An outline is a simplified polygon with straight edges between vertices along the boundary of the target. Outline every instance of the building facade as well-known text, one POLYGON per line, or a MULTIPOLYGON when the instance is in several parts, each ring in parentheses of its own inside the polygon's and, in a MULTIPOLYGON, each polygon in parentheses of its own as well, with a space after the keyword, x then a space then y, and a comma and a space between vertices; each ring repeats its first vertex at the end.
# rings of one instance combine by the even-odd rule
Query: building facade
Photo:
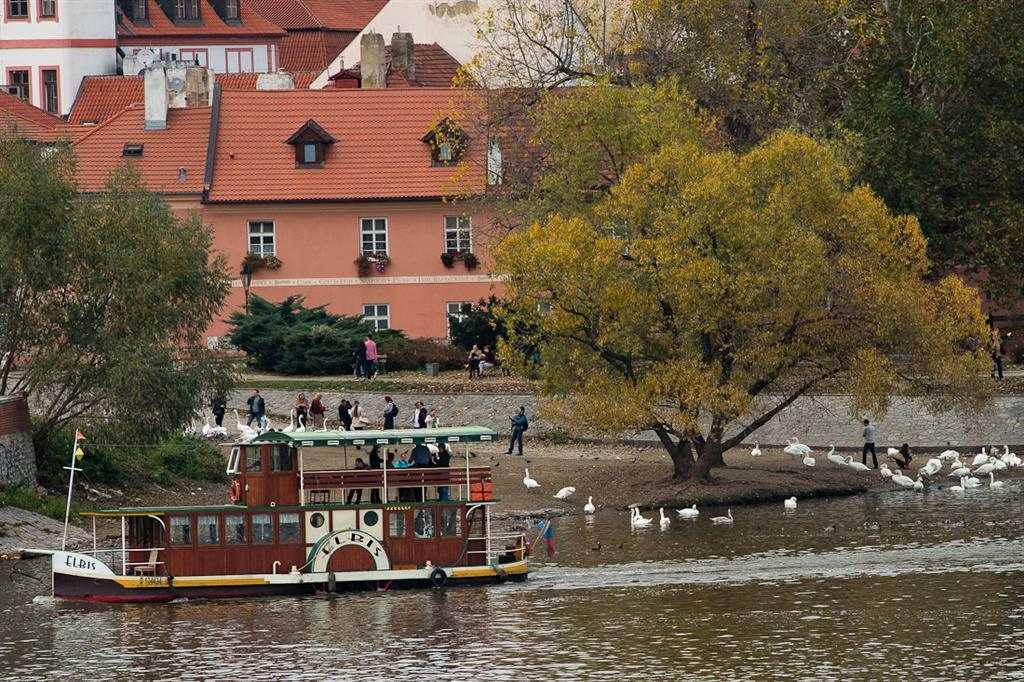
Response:
POLYGON ((111 0, 0 0, 0 80, 6 92, 14 95, 51 114, 66 115, 70 109, 85 75, 114 73, 116 69, 115 5, 111 0))

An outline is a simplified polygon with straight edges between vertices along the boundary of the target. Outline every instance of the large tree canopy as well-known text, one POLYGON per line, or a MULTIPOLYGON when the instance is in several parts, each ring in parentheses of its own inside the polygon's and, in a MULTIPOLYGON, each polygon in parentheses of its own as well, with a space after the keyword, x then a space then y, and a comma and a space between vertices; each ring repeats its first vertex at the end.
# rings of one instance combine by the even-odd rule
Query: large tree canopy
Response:
POLYGON ((715 152, 685 138, 622 170, 619 181, 587 211, 553 216, 509 235, 496 254, 499 270, 507 275, 513 314, 536 323, 544 360, 543 389, 556 406, 570 406, 572 419, 606 431, 654 429, 672 458, 676 478, 706 477, 723 452, 750 435, 798 397, 828 382, 842 382, 854 395, 859 409, 883 411, 893 391, 921 392, 939 406, 982 396, 987 357, 979 342, 986 334, 977 294, 953 276, 929 282, 926 244, 914 217, 894 216, 869 189, 852 185, 848 173, 832 151, 804 136, 787 133, 774 136, 747 153, 715 152))
POLYGON ((177 219, 159 198, 143 190, 138 179, 127 166, 114 174, 105 193, 80 195, 71 180, 73 161, 66 148, 43 149, 20 139, 0 137, 0 395, 24 392, 30 395, 33 411, 45 434, 66 421, 108 421, 130 425, 135 435, 158 436, 188 424, 205 393, 229 381, 233 372, 204 351, 204 334, 226 297, 230 281, 221 258, 210 259, 211 234, 196 217, 177 219))

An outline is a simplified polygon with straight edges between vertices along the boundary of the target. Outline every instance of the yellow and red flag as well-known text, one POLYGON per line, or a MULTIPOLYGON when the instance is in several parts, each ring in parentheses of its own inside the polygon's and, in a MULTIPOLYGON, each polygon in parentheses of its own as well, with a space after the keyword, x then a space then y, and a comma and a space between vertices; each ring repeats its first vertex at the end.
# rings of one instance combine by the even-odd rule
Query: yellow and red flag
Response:
POLYGON ((75 450, 74 452, 76 460, 80 461, 84 458, 85 453, 84 449, 79 445, 79 441, 85 441, 85 436, 81 432, 76 430, 75 439, 75 450))

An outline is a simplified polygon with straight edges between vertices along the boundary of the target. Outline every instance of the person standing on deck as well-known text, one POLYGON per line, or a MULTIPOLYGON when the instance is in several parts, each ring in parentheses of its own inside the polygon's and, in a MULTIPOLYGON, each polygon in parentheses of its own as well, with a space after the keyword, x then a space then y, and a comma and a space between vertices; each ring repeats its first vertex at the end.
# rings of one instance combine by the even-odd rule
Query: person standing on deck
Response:
POLYGON ((390 396, 384 396, 385 405, 383 413, 384 423, 384 430, 393 430, 395 427, 395 420, 399 411, 396 404, 395 404, 390 396))
POLYGON ((874 469, 878 468, 875 443, 876 443, 876 427, 870 423, 869 419, 863 419, 864 430, 862 434, 864 442, 862 453, 862 464, 866 464, 866 458, 869 451, 871 453, 874 469))
POLYGON ((247 425, 251 426, 254 420, 258 426, 262 425, 265 412, 265 402, 258 389, 253 389, 251 396, 247 399, 248 413, 247 425))
POLYGON ((375 378, 377 371, 377 367, 378 351, 376 343, 373 339, 372 334, 368 334, 363 342, 364 348, 364 375, 369 380, 375 378))
MULTIPOLYGON (((369 469, 381 469, 383 466, 383 460, 380 455, 378 445, 373 445, 369 454, 369 469)), ((381 503, 380 489, 374 487, 371 491, 370 503, 381 503)))
MULTIPOLYGON (((447 443, 442 443, 438 445, 438 450, 433 458, 434 466, 441 468, 448 469, 450 466, 451 452, 447 443)), ((450 500, 450 486, 440 486, 437 488, 438 496, 438 500, 445 501, 450 500)))
POLYGON ((518 455, 523 456, 523 434, 528 428, 528 420, 525 414, 525 407, 521 406, 515 416, 510 417, 511 427, 511 432, 509 446, 506 454, 513 455, 513 448, 518 442, 518 455))

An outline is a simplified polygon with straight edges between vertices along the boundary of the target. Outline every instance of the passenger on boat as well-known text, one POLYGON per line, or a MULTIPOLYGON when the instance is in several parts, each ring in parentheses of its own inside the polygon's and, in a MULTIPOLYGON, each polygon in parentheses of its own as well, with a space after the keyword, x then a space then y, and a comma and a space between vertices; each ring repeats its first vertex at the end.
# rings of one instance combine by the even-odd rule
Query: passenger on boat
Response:
MULTIPOLYGON (((361 503, 362 495, 362 488, 353 488, 349 490, 346 499, 346 504, 357 504, 361 503)), ((362 458, 356 458, 354 467, 353 468, 357 470, 364 470, 369 468, 362 458)))
POLYGON ((348 400, 343 398, 339 404, 338 410, 339 420, 342 429, 347 431, 351 430, 352 425, 351 404, 348 400))
MULTIPOLYGON (((438 446, 438 450, 434 457, 434 466, 441 468, 449 468, 451 455, 450 449, 446 443, 443 443, 438 446)), ((438 496, 438 500, 445 501, 450 500, 450 490, 449 486, 440 486, 437 488, 438 496)))
POLYGON ((399 411, 397 406, 389 395, 384 397, 385 405, 383 413, 385 431, 386 430, 390 430, 395 428, 395 419, 397 416, 399 411))
MULTIPOLYGON (((369 469, 382 469, 383 461, 379 453, 379 445, 374 445, 369 454, 369 469)), ((371 503, 381 503, 380 491, 377 487, 376 488, 371 489, 371 503)))
POLYGON ((308 424, 308 418, 309 404, 303 392, 297 393, 297 395, 293 404, 293 410, 295 415, 296 423, 310 426, 313 426, 308 424))
POLYGON ((326 409, 322 401, 322 395, 317 393, 310 404, 309 409, 312 421, 311 427, 315 428, 320 428, 325 425, 326 409))

